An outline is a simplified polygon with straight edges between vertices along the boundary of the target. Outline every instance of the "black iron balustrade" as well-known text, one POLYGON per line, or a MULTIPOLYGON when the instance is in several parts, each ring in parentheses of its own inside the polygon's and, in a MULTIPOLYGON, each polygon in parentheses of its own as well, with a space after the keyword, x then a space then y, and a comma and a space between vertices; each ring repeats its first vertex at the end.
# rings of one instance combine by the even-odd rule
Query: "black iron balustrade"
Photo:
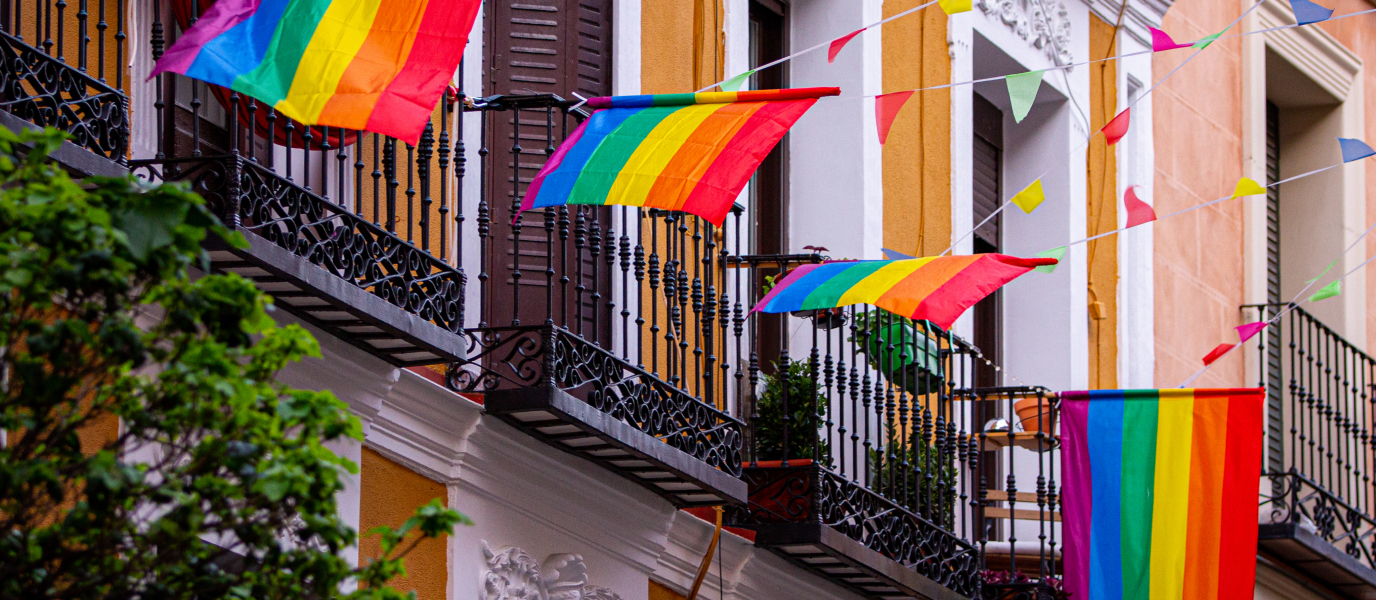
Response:
MULTIPOLYGON (((1376 411, 1376 360, 1302 308, 1293 307, 1257 336, 1259 382, 1267 391, 1267 444, 1264 474, 1270 485, 1262 485, 1261 546, 1285 558, 1313 564, 1315 552, 1348 573, 1342 582, 1324 581, 1339 588, 1358 580, 1363 592, 1376 592, 1376 499, 1371 476, 1376 468, 1376 437, 1372 429, 1376 411)), ((1250 305, 1242 308, 1248 321, 1271 319, 1286 307, 1282 305, 1250 305)), ((1333 578, 1330 573, 1318 575, 1322 581, 1333 578)))
POLYGON ((866 305, 790 314, 778 340, 754 340, 759 347, 775 343, 782 349, 776 362, 751 365, 741 413, 747 425, 745 477, 750 486, 749 504, 727 511, 730 524, 756 530, 758 544, 870 597, 936 597, 942 588, 971 598, 1055 597, 1059 590, 1058 505, 1056 407, 1053 394, 1042 388, 973 388, 974 366, 986 362, 977 349, 949 332, 866 305))
MULTIPOLYGON (((8 0, 0 9, 0 109, 16 117, 18 122, 59 129, 67 133, 72 143, 97 155, 124 164, 130 136, 127 98, 125 92, 125 0, 76 0, 75 6, 61 0, 8 0)), ((5 123, 14 128, 18 123, 5 123)))

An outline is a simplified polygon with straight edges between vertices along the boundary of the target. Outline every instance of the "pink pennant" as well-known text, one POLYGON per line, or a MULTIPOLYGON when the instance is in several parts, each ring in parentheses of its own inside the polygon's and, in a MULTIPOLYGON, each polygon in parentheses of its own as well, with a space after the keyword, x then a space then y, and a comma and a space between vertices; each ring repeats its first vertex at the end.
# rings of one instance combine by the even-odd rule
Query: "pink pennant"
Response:
POLYGON ((1240 338, 1240 342, 1245 342, 1267 327, 1269 323, 1262 321, 1264 322, 1255 322, 1242 325, 1235 328, 1238 332, 1240 338))
POLYGON ((1223 343, 1218 346, 1202 359, 1205 366, 1210 365, 1236 346, 1236 344, 1223 343))
POLYGON ((876 97, 875 102, 876 120, 880 144, 883 145, 886 141, 892 124, 902 107, 914 93, 913 91, 901 91, 881 95, 876 97))
POLYGON ((1127 228, 1135 227, 1156 220, 1157 217, 1152 207, 1136 197, 1135 189, 1140 186, 1133 185, 1128 187, 1124 196, 1124 203, 1127 215, 1127 228))
POLYGON ((839 53, 849 41, 864 31, 864 29, 859 29, 834 40, 830 44, 828 51, 828 62, 833 63, 839 53))
POLYGON ((1108 145, 1113 145, 1126 135, 1130 124, 1130 107, 1125 109, 1116 116, 1104 126, 1102 130, 1105 136, 1108 145))
POLYGON ((1181 48, 1190 47, 1192 44, 1181 44, 1177 43, 1165 32, 1159 29, 1149 27, 1152 38, 1152 48, 1153 52, 1159 52, 1181 48))

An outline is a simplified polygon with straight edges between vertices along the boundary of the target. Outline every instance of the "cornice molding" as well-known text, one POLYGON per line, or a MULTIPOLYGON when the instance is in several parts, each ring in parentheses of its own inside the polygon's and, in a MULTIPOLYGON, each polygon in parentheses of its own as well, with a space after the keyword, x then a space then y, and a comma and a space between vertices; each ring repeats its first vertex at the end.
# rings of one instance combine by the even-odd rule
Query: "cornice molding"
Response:
POLYGON ((1175 0, 1083 0, 1093 13, 1108 24, 1116 24, 1121 11, 1123 15, 1123 31, 1130 37, 1146 48, 1151 48, 1151 37, 1147 27, 1160 28, 1164 16, 1175 0), (1126 12, 1122 12, 1125 1, 1128 3, 1126 12))
MULTIPOLYGON (((1345 101, 1362 70, 1362 60, 1320 27, 1297 27, 1279 31, 1271 31, 1263 34, 1268 47, 1297 68, 1321 87, 1340 101, 1345 101)), ((1259 29, 1267 29, 1297 23, 1292 10, 1287 3, 1272 0, 1263 4, 1257 11, 1258 19, 1254 21, 1259 29)))
POLYGON ((1064 65, 1074 62, 1074 57, 1070 51, 1072 23, 1064 0, 975 0, 975 6, 991 20, 1000 22, 1016 35, 1026 41, 1034 48, 1041 51, 1056 65, 1064 65))

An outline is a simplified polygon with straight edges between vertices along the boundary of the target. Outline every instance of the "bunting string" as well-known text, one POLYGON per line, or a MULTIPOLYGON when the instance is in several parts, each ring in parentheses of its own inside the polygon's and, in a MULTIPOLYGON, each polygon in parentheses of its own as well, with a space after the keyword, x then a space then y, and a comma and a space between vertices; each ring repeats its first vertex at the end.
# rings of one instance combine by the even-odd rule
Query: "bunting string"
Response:
MULTIPOLYGON (((941 0, 931 0, 921 5, 886 18, 839 37, 822 42, 776 60, 753 68, 743 73, 707 86, 696 91, 696 93, 703 93, 721 85, 723 90, 729 91, 725 85, 737 80, 741 80, 757 72, 783 63, 818 50, 824 47, 829 47, 838 42, 843 44, 861 32, 884 24, 905 16, 915 13, 938 3, 941 0)), ((833 51, 831 59, 836 55, 833 51)))
MULTIPOLYGON (((1132 107, 1150 94, 1188 64, 1211 44, 1211 43, 1196 44, 1196 50, 1179 65, 1133 100, 1120 112, 1120 116, 1129 113, 1132 107)), ((958 238, 938 256, 943 256, 953 250, 955 246, 959 244, 999 214, 1023 195, 1024 191, 1003 202, 983 220, 958 238)), ((1120 118, 1116 117, 1102 128, 1089 136, 1068 153, 1072 155, 1086 147, 1095 135, 1117 124, 1120 118)), ((1231 29, 1262 4, 1266 0, 1259 0, 1240 15, 1216 36, 1231 29)), ((1051 171, 1048 169, 1040 174, 1029 186, 1039 185, 1041 178, 1051 171)), ((1031 209, 1023 208, 1026 212, 1031 213, 1031 209)), ((1040 203, 1039 199, 1032 207, 1040 203)))

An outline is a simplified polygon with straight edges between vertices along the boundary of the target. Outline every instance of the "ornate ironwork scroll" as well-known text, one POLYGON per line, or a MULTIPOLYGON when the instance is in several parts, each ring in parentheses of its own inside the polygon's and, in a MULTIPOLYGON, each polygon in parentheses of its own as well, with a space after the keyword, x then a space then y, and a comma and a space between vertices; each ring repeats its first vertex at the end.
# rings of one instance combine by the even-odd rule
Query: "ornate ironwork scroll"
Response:
POLYGON ((0 71, 0 107, 24 120, 39 126, 56 128, 67 133, 72 143, 113 161, 124 163, 130 134, 126 97, 121 92, 44 52, 22 42, 8 33, 0 32, 0 58, 5 62, 0 71))
POLYGON ((741 474, 741 449, 743 424, 738 420, 561 327, 543 326, 470 329, 464 334, 468 342, 468 362, 451 366, 447 379, 450 388, 463 392, 478 392, 526 387, 549 387, 567 391, 600 411, 651 435, 707 464, 736 476, 741 474))
POLYGON ((962 595, 977 598, 981 583, 980 560, 978 549, 955 534, 901 507, 885 497, 815 464, 799 466, 745 469, 745 478, 750 485, 750 500, 747 507, 730 509, 728 515, 732 524, 744 527, 770 523, 813 522, 828 526, 928 578, 962 595))

